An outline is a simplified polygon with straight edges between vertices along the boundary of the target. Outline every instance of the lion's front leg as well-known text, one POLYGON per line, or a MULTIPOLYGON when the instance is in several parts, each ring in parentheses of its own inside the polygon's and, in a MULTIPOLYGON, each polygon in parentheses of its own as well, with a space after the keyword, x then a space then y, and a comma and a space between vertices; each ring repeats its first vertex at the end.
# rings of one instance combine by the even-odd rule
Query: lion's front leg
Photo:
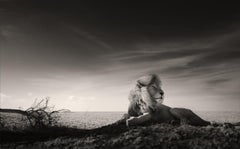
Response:
POLYGON ((124 114, 121 119, 117 121, 114 123, 113 124, 119 125, 123 125, 123 124, 127 126, 143 125, 149 122, 151 122, 152 118, 153 117, 149 114, 151 113, 144 113, 143 115, 137 116, 132 116, 128 114, 124 114))
POLYGON ((142 125, 147 123, 151 121, 152 119, 152 115, 151 117, 150 113, 144 113, 144 114, 137 117, 130 117, 130 118, 126 120, 126 124, 127 126, 142 125))

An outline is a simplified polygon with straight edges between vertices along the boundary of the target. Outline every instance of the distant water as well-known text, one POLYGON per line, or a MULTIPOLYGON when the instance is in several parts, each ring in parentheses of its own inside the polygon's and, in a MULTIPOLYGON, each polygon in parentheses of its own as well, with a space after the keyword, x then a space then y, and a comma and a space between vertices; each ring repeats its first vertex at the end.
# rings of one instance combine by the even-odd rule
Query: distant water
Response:
MULTIPOLYGON (((64 125, 79 128, 89 128, 87 129, 99 127, 109 124, 113 123, 121 118, 124 113, 125 112, 71 112, 67 113, 61 113, 61 119, 60 121, 62 125, 64 125)), ((204 119, 209 121, 220 122, 232 122, 230 123, 240 122, 240 112, 230 111, 193 111, 197 114, 204 119)))

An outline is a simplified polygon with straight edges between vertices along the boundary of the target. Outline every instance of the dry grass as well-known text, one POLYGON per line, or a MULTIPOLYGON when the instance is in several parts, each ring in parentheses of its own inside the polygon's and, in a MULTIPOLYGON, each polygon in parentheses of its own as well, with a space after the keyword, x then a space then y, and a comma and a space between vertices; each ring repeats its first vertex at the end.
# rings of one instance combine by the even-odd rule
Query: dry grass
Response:
MULTIPOLYGON (((111 127, 105 127, 105 129, 99 129, 86 132, 78 132, 78 134, 86 134, 84 135, 70 135, 60 136, 56 138, 51 138, 48 140, 29 143, 22 142, 18 143, 14 143, 2 144, 0 147, 3 148, 69 148, 85 148, 89 149, 94 148, 110 148, 147 149, 157 148, 170 149, 182 148, 191 149, 193 148, 198 149, 208 149, 212 148, 225 149, 229 148, 234 149, 239 149, 240 145, 240 127, 227 124, 216 126, 197 127, 186 125, 178 125, 174 126, 169 124, 157 124, 155 125, 147 126, 143 126, 133 127, 128 129, 121 127, 117 126, 111 127)), ((76 130, 72 131, 76 134, 76 130)))

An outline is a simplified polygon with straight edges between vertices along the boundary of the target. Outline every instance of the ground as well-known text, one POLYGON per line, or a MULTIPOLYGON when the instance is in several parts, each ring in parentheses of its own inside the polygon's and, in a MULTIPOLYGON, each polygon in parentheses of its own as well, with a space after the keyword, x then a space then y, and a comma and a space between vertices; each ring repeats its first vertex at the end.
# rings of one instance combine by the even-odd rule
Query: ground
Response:
MULTIPOLYGON (((145 149, 150 148, 171 148, 175 149, 177 148, 206 149, 211 148, 226 149, 224 148, 239 149, 240 147, 240 126, 234 126, 230 124, 223 124, 215 126, 211 125, 203 127, 198 127, 187 125, 156 124, 148 126, 126 127, 124 125, 116 126, 107 126, 99 129, 89 130, 83 130, 64 128, 55 128, 55 130, 46 131, 45 137, 39 138, 38 134, 43 135, 45 134, 37 132, 32 134, 22 133, 22 136, 27 135, 31 136, 24 138, 27 140, 21 140, 2 139, 1 143, 0 148, 20 148, 18 149, 33 148, 35 149, 40 148, 84 148, 88 149, 101 148, 124 148, 128 149, 135 148, 141 148, 145 149)), ((2 138, 5 136, 1 135, 2 138)))

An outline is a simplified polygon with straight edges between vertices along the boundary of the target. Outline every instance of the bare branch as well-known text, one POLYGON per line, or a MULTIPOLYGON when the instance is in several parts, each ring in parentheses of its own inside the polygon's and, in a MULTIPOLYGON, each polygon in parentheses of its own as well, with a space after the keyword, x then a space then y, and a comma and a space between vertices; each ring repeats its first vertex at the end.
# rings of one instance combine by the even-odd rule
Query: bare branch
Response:
POLYGON ((57 124, 60 117, 56 114, 62 111, 67 111, 66 109, 58 110, 53 110, 54 107, 51 107, 47 104, 49 104, 49 97, 44 98, 46 99, 41 99, 38 103, 36 99, 31 107, 24 111, 23 110, 13 109, 0 109, 0 112, 15 113, 21 114, 27 117, 27 119, 29 122, 30 126, 35 128, 48 127, 57 124))

